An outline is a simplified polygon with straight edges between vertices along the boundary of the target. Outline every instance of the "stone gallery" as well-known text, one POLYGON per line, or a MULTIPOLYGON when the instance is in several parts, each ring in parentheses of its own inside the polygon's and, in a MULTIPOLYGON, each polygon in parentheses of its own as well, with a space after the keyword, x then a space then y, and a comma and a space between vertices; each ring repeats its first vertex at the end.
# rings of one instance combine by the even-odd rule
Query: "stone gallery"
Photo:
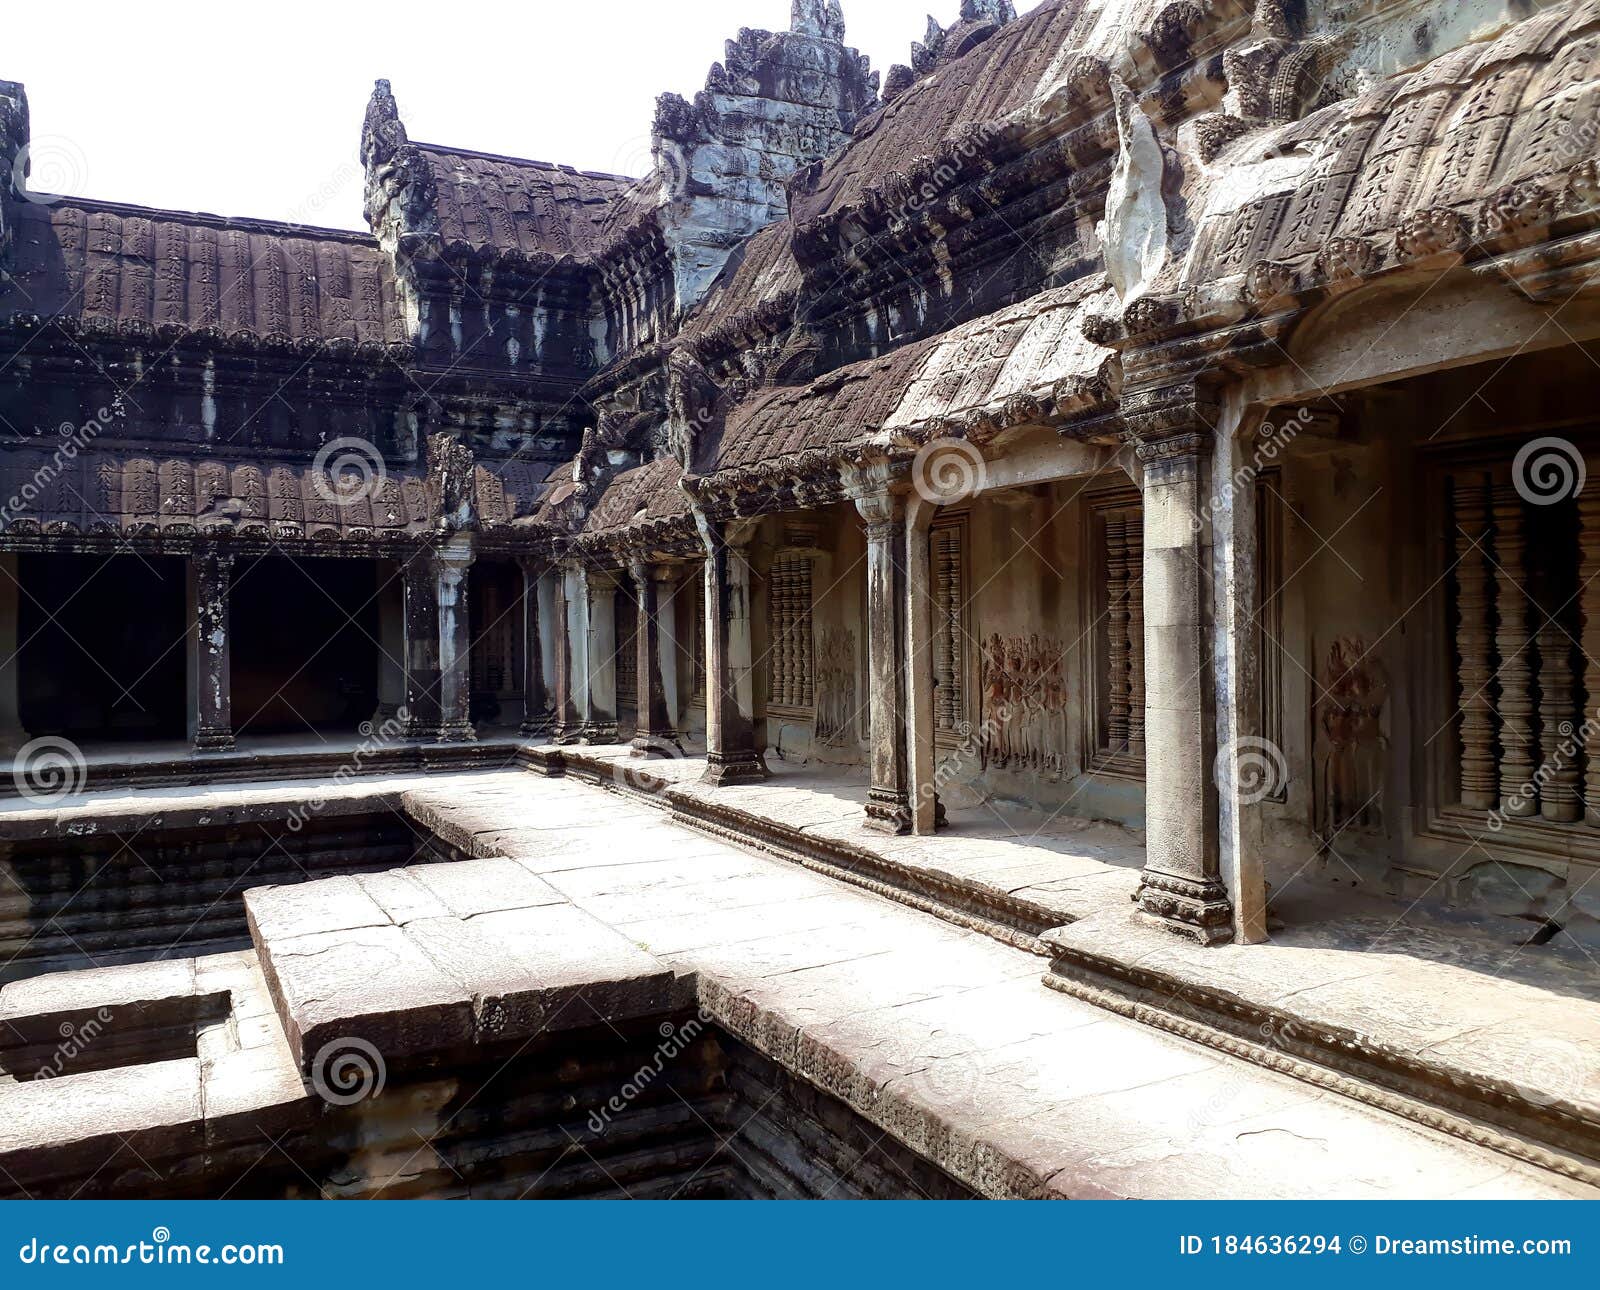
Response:
POLYGON ((0 86, 0 741, 12 761, 0 832, 0 1194, 113 1197, 1600 1197, 1600 742, 1600 433, 1600 0, 1048 0, 1019 17, 1009 0, 964 0, 882 75, 849 45, 838 0, 795 0, 789 31, 740 30, 693 99, 659 98, 648 175, 620 177, 412 139, 401 84, 378 81, 359 132, 368 233, 181 213, 35 191, 23 86, 0 86))

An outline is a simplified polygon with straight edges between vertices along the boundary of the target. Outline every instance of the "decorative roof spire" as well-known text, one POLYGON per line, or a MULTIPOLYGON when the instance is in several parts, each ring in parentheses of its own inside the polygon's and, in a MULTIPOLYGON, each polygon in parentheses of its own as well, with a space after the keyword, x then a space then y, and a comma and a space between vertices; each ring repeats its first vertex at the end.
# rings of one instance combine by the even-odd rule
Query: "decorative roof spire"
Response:
POLYGON ((367 168, 384 165, 392 161, 398 149, 408 142, 408 137, 398 112, 398 107, 388 80, 378 79, 368 105, 363 128, 361 147, 361 160, 367 168))
POLYGON ((992 21, 998 25, 1003 26, 1015 20, 1017 16, 1012 0, 962 0, 960 15, 962 21, 992 21))
POLYGON ((791 32, 797 34, 809 36, 819 39, 843 43, 845 35, 844 19, 839 0, 792 0, 791 32))

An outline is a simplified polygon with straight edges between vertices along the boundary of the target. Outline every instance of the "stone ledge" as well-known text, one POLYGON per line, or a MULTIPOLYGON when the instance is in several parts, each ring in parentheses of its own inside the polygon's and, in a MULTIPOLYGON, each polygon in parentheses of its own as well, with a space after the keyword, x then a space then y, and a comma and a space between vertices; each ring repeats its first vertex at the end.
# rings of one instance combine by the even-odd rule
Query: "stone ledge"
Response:
POLYGON ((490 858, 394 871, 364 883, 340 878, 246 893, 246 910, 262 965, 296 1065, 314 1078, 320 1055, 353 1043, 372 1045, 393 1069, 464 1057, 470 1049, 525 1041, 542 1034, 665 1013, 691 989, 669 968, 508 858, 490 858))
POLYGON ((1570 999, 1546 997, 1516 982, 1461 981, 1452 965, 1406 957, 1407 994, 1378 979, 1384 972, 1369 961, 1351 965, 1366 971, 1341 976, 1337 925, 1303 933, 1313 944, 1207 948, 1185 943, 1126 914, 1108 914, 1050 932, 1044 937, 1054 957, 1043 984, 1065 994, 1434 1129, 1593 1186, 1600 1180, 1600 1016, 1573 1017, 1570 999), (1570 1049, 1576 1083, 1537 1061, 1539 1045, 1570 1049), (1559 1008, 1572 1019, 1563 1033, 1540 1028, 1532 1012, 1542 1004, 1559 1008), (1518 1002, 1504 1003, 1504 995, 1520 991, 1529 1027, 1516 1026, 1518 1002), (1502 999, 1499 1034, 1488 1006, 1497 995, 1502 999), (1470 1032, 1474 1043, 1452 1050, 1450 1040, 1470 1032), (1466 1002, 1470 1010, 1454 1020, 1454 1001, 1466 1002))
MULTIPOLYGON (((938 875, 886 859, 863 846, 806 833, 803 829, 727 805, 716 791, 703 791, 694 785, 675 784, 644 759, 623 763, 577 748, 543 748, 524 751, 536 771, 549 777, 567 776, 611 790, 669 812, 674 820, 716 838, 819 872, 1010 945, 1041 955, 1047 953, 1038 936, 1062 922, 1059 912, 975 883, 938 875)), ((457 837, 445 839, 461 846, 457 837)))

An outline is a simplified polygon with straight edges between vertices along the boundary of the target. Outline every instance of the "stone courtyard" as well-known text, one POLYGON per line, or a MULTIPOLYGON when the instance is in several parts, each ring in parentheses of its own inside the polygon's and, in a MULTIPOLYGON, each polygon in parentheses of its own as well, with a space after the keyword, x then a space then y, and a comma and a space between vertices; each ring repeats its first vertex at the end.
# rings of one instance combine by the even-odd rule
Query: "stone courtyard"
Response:
POLYGON ((0 1195, 114 1198, 1596 1198, 1600 1190, 1600 444, 1590 398, 1600 346, 1600 3, 1303 0, 964 0, 884 73, 848 44, 839 0, 794 0, 787 31, 740 30, 694 97, 660 96, 645 175, 610 175, 413 139, 400 86, 378 80, 358 132, 366 232, 135 207, 30 187, 34 125, 22 84, 0 80, 0 752, 0 1195))

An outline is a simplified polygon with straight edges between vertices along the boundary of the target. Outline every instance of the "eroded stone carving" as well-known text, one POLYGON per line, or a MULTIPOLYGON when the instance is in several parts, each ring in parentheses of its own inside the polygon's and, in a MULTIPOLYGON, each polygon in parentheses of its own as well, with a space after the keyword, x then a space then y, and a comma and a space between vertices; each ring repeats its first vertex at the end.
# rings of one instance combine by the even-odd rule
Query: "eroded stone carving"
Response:
POLYGON ((1111 76, 1110 83, 1114 99, 1120 147, 1106 198, 1106 218, 1096 229, 1104 245, 1106 271, 1124 307, 1147 292, 1169 258, 1167 213, 1162 188, 1166 164, 1160 143, 1131 90, 1120 77, 1111 76))

